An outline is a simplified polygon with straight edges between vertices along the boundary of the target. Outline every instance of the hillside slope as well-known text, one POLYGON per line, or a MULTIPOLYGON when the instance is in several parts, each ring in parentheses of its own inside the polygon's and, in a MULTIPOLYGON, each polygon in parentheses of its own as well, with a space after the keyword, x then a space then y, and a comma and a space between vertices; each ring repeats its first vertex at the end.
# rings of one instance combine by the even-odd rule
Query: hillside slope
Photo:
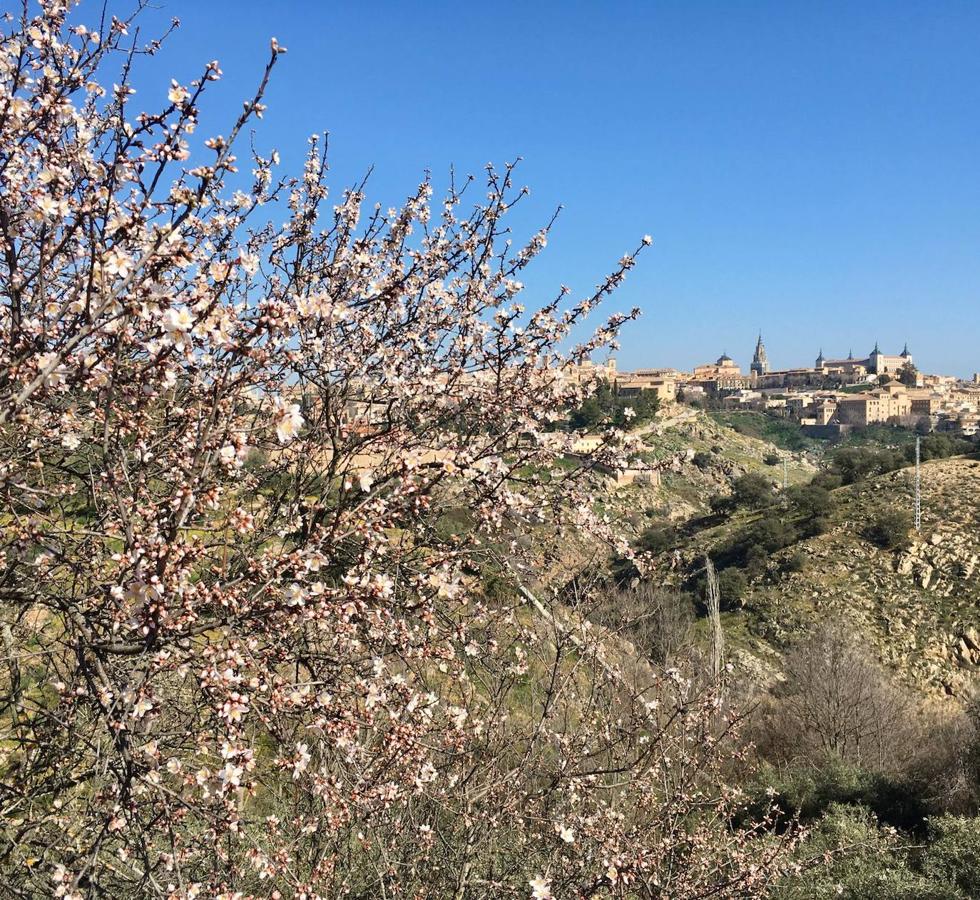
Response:
POLYGON ((646 457, 651 461, 667 462, 661 487, 655 498, 664 505, 667 515, 675 520, 706 512, 711 497, 729 494, 732 479, 749 472, 760 472, 776 483, 782 482, 784 459, 789 484, 807 482, 817 470, 809 454, 781 449, 766 440, 740 433, 718 421, 712 416, 690 407, 679 406, 668 410, 646 429, 644 440, 647 446, 646 457))
MULTIPOLYGON (((980 665, 980 461, 958 458, 929 462, 922 466, 922 527, 905 550, 882 550, 864 536, 865 529, 881 510, 892 507, 912 509, 912 469, 904 469, 835 491, 837 503, 828 532, 805 539, 772 555, 766 576, 751 583, 744 599, 745 610, 728 617, 735 631, 748 630, 749 642, 763 658, 771 658, 771 647, 779 647, 817 621, 836 619, 850 623, 867 642, 868 650, 907 681, 927 689, 960 695, 971 689, 980 665), (803 553, 803 571, 789 571, 788 558, 803 553)), ((717 533, 704 540, 720 539, 717 533)))
MULTIPOLYGON (((884 508, 912 509, 912 468, 905 468, 832 491, 835 502, 825 532, 798 540, 770 554, 764 575, 751 578, 738 608, 723 614, 731 662, 762 684, 780 676, 780 656, 792 642, 818 622, 830 619, 847 621, 874 655, 906 682, 930 692, 962 696, 980 681, 980 462, 962 457, 926 462, 922 468, 922 531, 911 535, 907 550, 882 550, 864 535, 868 526, 884 508)), ((766 520, 792 518, 780 503, 761 512, 741 510, 724 517, 708 513, 711 498, 730 494, 733 480, 746 473, 761 473, 778 486, 782 482, 785 459, 789 484, 806 484, 818 471, 823 449, 791 451, 724 425, 717 417, 680 405, 665 411, 643 430, 644 459, 661 467, 662 479, 658 486, 636 483, 618 487, 604 478, 594 478, 595 503, 623 538, 634 543, 646 528, 671 520, 679 525, 676 547, 659 553, 649 577, 663 585, 692 590, 707 552, 718 561, 734 535, 766 520)), ((595 562, 611 548, 597 546, 587 533, 570 538, 557 567, 565 573, 595 562)))

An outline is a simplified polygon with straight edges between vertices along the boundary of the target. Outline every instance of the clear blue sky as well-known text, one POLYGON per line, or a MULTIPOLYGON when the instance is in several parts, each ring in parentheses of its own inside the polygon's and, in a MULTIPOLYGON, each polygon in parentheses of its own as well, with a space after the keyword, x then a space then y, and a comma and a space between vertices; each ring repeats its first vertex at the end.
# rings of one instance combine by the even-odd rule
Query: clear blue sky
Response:
MULTIPOLYGON (((208 59, 218 58, 226 75, 211 101, 238 103, 259 76, 272 34, 290 49, 277 69, 258 143, 279 148, 288 167, 297 168, 309 133, 329 130, 334 188, 349 183, 374 165, 369 198, 392 206, 431 168, 437 182, 450 168, 478 174, 485 163, 524 157, 521 179, 534 193, 518 224, 531 232, 559 203, 566 207, 547 250, 526 283, 543 298, 562 282, 582 295, 646 232, 656 240, 609 309, 642 306, 645 316, 624 334, 620 365, 692 365, 727 351, 747 368, 757 330, 762 327, 774 367, 810 364, 821 346, 828 355, 867 354, 877 339, 885 352, 899 352, 905 340, 925 370, 966 374, 980 369, 980 5, 975 3, 557 2, 442 3, 221 0, 159 0, 146 25, 177 15, 183 23, 164 54, 165 68, 187 82, 208 59)), ((152 89, 155 60, 143 84, 152 89)))

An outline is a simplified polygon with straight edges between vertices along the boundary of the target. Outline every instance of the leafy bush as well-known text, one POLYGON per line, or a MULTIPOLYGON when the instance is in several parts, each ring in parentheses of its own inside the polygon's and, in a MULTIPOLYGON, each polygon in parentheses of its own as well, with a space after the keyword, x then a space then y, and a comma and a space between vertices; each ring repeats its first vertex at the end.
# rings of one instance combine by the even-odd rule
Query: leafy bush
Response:
POLYGON ((735 533, 729 542, 716 553, 720 567, 736 566, 741 567, 753 566, 753 575, 760 575, 759 563, 773 553, 796 542, 799 538, 799 533, 791 523, 773 518, 765 518, 735 533))
POLYGON ((699 469, 704 470, 710 467, 713 462, 713 458, 711 454, 706 451, 701 450, 696 452, 692 460, 694 465, 699 469))
MULTIPOLYGON (((944 434, 930 434, 921 438, 920 452, 922 461, 948 458, 952 456, 968 453, 975 449, 970 441, 944 434)), ((914 461, 915 452, 914 445, 910 444, 905 449, 905 456, 908 461, 914 461)))
POLYGON ((735 479, 732 485, 732 500, 737 507, 760 508, 765 506, 773 501, 773 484, 771 480, 762 475, 755 473, 748 473, 735 479))
POLYGON ((929 844, 922 858, 921 867, 923 874, 932 879, 945 884, 954 885, 970 898, 980 897, 980 819, 974 817, 942 816, 929 821, 929 844))
POLYGON ((888 550, 895 550, 904 548, 910 543, 909 532, 912 526, 912 517, 908 511, 900 509, 888 508, 881 510, 867 526, 864 533, 867 539, 881 548, 888 550))
POLYGON ((776 519, 763 519, 752 527, 747 533, 744 540, 747 547, 759 546, 769 553, 775 552, 794 543, 798 538, 798 533, 792 524, 776 519))
POLYGON ((644 530, 637 541, 637 545, 641 550, 652 553, 660 553, 668 551, 678 543, 679 537, 677 529, 673 524, 660 523, 652 525, 644 530))
POLYGON ((832 527, 832 522, 827 516, 819 516, 805 522, 802 531, 803 537, 813 537, 828 533, 832 527))
POLYGON ((902 451, 893 449, 877 450, 869 448, 847 447, 837 451, 832 460, 832 472, 840 477, 844 485, 853 484, 874 476, 896 470, 907 464, 908 459, 902 451))
POLYGON ((720 603, 722 610, 731 610, 740 607, 745 593, 748 587, 748 580, 744 572, 737 568, 730 567, 723 570, 718 577, 720 603))
POLYGON ((837 802, 828 806, 826 813, 814 827, 799 851, 800 859, 809 862, 799 873, 780 882, 771 896, 778 900, 907 900, 970 900, 970 895, 965 894, 949 883, 930 878, 915 870, 909 842, 893 830, 880 828, 875 816, 864 807, 837 802), (821 865, 812 863, 821 858, 821 865))
POLYGON ((769 553, 763 546, 757 545, 753 545, 748 550, 745 557, 744 567, 746 576, 750 579, 755 579, 763 577, 767 570, 769 559, 769 553))
POLYGON ((842 485, 842 478, 836 473, 827 471, 823 471, 816 474, 811 480, 810 485, 814 487, 819 487, 831 492, 842 485))
POLYGON ((783 564, 783 571, 791 573, 798 573, 804 571, 806 566, 806 556, 802 551, 797 551, 787 558, 783 564))
POLYGON ((721 514, 726 513, 731 510, 734 504, 731 497, 720 495, 714 495, 709 499, 708 504, 712 512, 716 514, 721 514))
POLYGON ((269 462, 269 454, 264 450, 253 447, 248 450, 243 466, 243 471, 247 474, 257 474, 262 472, 267 466, 269 462))
POLYGON ((568 422, 573 429, 592 429, 601 425, 610 424, 620 428, 631 428, 647 422, 654 417, 659 407, 659 399, 655 391, 642 391, 629 397, 619 396, 608 382, 602 380, 597 384, 595 392, 578 407, 570 412, 568 422), (627 416, 627 409, 632 410, 632 414, 627 416))
POLYGON ((777 806, 787 818, 797 814, 804 824, 813 825, 837 804, 862 808, 874 814, 875 819, 881 823, 908 831, 924 827, 928 814, 924 794, 900 777, 827 758, 815 767, 793 765, 787 768, 763 768, 758 781, 749 787, 750 796, 758 798, 760 805, 764 809, 763 797, 774 797, 777 806))
POLYGON ((806 520, 827 515, 832 509, 834 505, 834 499, 829 490, 822 486, 811 483, 807 485, 789 487, 783 494, 795 512, 806 520))

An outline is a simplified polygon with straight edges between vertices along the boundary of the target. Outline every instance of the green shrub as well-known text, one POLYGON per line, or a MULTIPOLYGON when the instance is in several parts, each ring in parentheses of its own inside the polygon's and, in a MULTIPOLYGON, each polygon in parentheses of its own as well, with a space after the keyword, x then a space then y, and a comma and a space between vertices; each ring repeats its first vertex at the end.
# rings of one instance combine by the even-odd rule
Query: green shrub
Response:
POLYGON ((874 815, 861 806, 833 802, 799 849, 799 858, 808 862, 799 873, 788 876, 778 884, 772 895, 777 900, 907 900, 970 900, 970 896, 948 883, 924 875, 914 869, 908 842, 892 831, 880 828, 874 815))
POLYGON ((786 816, 798 815, 804 824, 812 824, 820 820, 834 804, 860 807, 872 813, 880 823, 909 832, 922 831, 925 826, 928 806, 925 788, 902 777, 880 772, 876 772, 829 757, 816 768, 794 766, 784 769, 764 768, 760 773, 758 782, 749 788, 756 810, 764 808, 763 797, 769 797, 786 816))
POLYGON ((883 549, 890 550, 902 549, 910 543, 909 534, 912 524, 912 517, 906 510, 889 508, 881 510, 865 529, 865 535, 870 541, 883 549))
POLYGON ((737 507, 756 508, 762 508, 773 501, 773 483, 768 477, 755 473, 748 473, 735 479, 732 485, 732 498, 734 503, 737 507))
POLYGON ((262 472, 268 464, 269 460, 268 453, 260 448, 252 447, 247 452, 243 466, 243 470, 247 473, 252 474, 257 474, 262 472))
POLYGON ((820 472, 812 478, 810 484, 814 487, 819 487, 831 492, 842 485, 842 480, 841 476, 832 472, 820 472))
POLYGON ((980 819, 973 817, 942 816, 929 821, 928 846, 922 857, 921 871, 929 878, 938 882, 957 886, 968 898, 980 897, 980 819))
POLYGON ((745 556, 745 562, 744 567, 746 576, 750 579, 757 579, 762 577, 766 574, 769 560, 769 553, 765 548, 759 545, 753 545, 748 550, 745 556))
POLYGON ((819 516, 809 520, 803 525, 802 533, 804 537, 813 537, 828 533, 832 527, 832 521, 827 517, 823 516, 819 516))
POLYGON ((679 536, 676 527, 670 524, 655 524, 644 530, 637 541, 637 545, 641 550, 652 553, 661 553, 671 549, 678 543, 679 536))
POLYGON ((744 572, 737 568, 730 567, 723 570, 718 577, 720 600, 721 609, 732 610, 741 606, 743 598, 748 587, 748 580, 744 572))
POLYGON ((834 499, 829 490, 822 486, 811 483, 807 485, 793 486, 784 491, 784 495, 795 512, 806 520, 826 515, 833 509, 834 499))
POLYGON ((744 567, 753 566, 753 574, 759 574, 759 561, 769 555, 794 543, 799 539, 799 533, 792 524, 775 518, 765 518, 748 527, 736 532, 727 544, 718 552, 717 557, 720 569, 732 566, 744 567))
POLYGON ((798 573, 804 571, 806 566, 806 556, 802 551, 797 551, 787 558, 783 564, 783 571, 790 573, 798 573))
POLYGON ((732 498, 720 495, 714 495, 708 500, 709 507, 713 513, 720 514, 729 511, 734 505, 732 498))
POLYGON ((595 393, 584 400, 580 406, 569 413, 568 422, 573 429, 591 429, 603 425, 611 424, 621 428, 633 428, 648 421, 654 417, 659 407, 659 399, 655 391, 643 391, 628 397, 619 395, 608 382, 600 381, 596 387, 595 393), (632 409, 632 416, 627 419, 626 412, 627 408, 632 409))
POLYGON ((773 553, 796 542, 800 536, 792 524, 776 519, 763 519, 752 527, 746 534, 743 541, 747 548, 754 546, 760 547, 768 553, 773 553))
POLYGON ((713 459, 712 455, 706 451, 700 450, 695 453, 692 462, 699 469, 704 470, 708 468, 712 465, 713 459))
MULTIPOLYGON (((948 458, 952 456, 968 453, 973 449, 973 445, 967 440, 944 434, 930 434, 921 438, 921 459, 925 461, 948 458)), ((914 445, 910 444, 905 449, 905 454, 908 461, 913 461, 915 453, 914 445)))
POLYGON ((874 476, 893 471, 907 465, 908 459, 902 451, 893 449, 877 450, 869 448, 848 447, 840 450, 833 456, 832 471, 840 477, 843 484, 852 484, 874 476))

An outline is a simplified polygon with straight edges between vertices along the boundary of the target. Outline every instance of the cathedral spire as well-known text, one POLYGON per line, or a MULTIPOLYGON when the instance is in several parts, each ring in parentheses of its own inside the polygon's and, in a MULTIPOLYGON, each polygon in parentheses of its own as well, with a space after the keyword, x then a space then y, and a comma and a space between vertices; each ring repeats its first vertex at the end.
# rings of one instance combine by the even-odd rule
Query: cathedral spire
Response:
POLYGON ((763 341, 761 330, 760 330, 750 370, 753 375, 760 376, 769 372, 769 365, 766 350, 763 341))

